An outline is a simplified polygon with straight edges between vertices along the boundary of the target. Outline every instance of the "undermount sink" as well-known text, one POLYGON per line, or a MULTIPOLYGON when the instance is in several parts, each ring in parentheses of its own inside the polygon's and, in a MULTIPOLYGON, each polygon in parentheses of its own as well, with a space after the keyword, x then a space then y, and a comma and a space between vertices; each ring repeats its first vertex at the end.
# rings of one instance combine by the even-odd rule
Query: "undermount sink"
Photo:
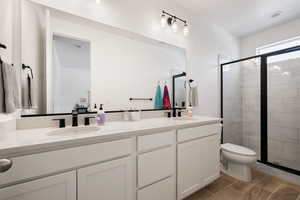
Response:
POLYGON ((62 136, 72 135, 87 134, 99 131, 100 129, 100 127, 92 126, 88 126, 90 127, 70 127, 58 129, 51 131, 47 134, 50 136, 55 136, 64 135, 62 136))

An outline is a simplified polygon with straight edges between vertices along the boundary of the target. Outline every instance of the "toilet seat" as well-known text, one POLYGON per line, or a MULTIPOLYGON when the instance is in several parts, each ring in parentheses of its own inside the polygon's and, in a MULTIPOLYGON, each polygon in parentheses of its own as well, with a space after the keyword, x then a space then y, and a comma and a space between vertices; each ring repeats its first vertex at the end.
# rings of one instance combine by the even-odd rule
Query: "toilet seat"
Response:
POLYGON ((252 150, 245 147, 233 144, 227 143, 226 144, 222 144, 221 147, 222 150, 225 151, 235 154, 241 155, 244 156, 256 156, 256 152, 255 152, 252 150))

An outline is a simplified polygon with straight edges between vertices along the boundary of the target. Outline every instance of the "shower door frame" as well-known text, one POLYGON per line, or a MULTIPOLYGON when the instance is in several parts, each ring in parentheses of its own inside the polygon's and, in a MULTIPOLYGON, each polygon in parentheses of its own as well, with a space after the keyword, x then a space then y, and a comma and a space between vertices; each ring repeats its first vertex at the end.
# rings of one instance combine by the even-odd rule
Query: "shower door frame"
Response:
POLYGON ((282 50, 276 51, 269 53, 253 56, 227 62, 220 65, 220 73, 221 95, 220 93, 221 101, 221 110, 220 114, 222 127, 221 138, 221 142, 223 145, 223 86, 223 72, 224 66, 245 61, 253 59, 260 59, 260 89, 260 145, 261 153, 259 162, 272 167, 294 174, 300 176, 300 171, 298 170, 279 165, 269 162, 268 157, 268 150, 269 152, 268 145, 268 61, 268 57, 289 53, 297 51, 300 51, 300 46, 294 46, 296 47, 287 48, 282 50))

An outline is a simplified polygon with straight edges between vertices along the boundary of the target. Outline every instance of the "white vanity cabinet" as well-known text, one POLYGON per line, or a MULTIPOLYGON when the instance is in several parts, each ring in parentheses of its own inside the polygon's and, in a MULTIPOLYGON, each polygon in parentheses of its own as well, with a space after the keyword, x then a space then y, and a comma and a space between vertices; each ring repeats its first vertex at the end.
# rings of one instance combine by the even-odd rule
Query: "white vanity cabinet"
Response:
POLYGON ((91 166, 84 168, 78 170, 77 180, 78 186, 78 200, 97 200, 101 199, 106 200, 133 200, 133 181, 132 164, 130 158, 124 158, 96 165, 91 166))
POLYGON ((178 184, 177 182, 178 199, 183 199, 188 196, 215 180, 219 177, 220 169, 219 163, 220 149, 220 127, 219 123, 214 125, 209 125, 198 127, 178 130, 178 137, 177 164, 177 172, 178 184))
POLYGON ((133 170, 133 163, 130 155, 133 151, 134 139, 124 139, 108 142, 94 144, 35 154, 12 158, 13 164, 9 170, 0 174, 0 187, 4 187, 0 190, 0 200, 92 200, 96 199, 119 200, 133 200, 134 193, 133 184, 134 179, 133 170), (58 174, 60 175, 49 176, 49 174, 58 174), (64 171, 71 171, 65 173, 59 174, 64 171), (17 183, 22 181, 22 185, 17 183), (6 185, 14 185, 6 187, 6 185))
POLYGON ((76 171, 66 173, 62 174, 43 178, 37 180, 31 181, 21 184, 19 184, 1 189, 0 190, 0 200, 76 200, 76 171))
POLYGON ((121 139, 60 149, 46 152, 42 152, 11 158, 13 165, 8 171, 0 173, 0 200, 103 200, 181 200, 207 185, 219 177, 220 169, 219 163, 220 149, 220 124, 193 126, 184 126, 180 128, 168 128, 160 132, 156 131, 150 132, 141 130, 137 135, 132 135, 121 139))

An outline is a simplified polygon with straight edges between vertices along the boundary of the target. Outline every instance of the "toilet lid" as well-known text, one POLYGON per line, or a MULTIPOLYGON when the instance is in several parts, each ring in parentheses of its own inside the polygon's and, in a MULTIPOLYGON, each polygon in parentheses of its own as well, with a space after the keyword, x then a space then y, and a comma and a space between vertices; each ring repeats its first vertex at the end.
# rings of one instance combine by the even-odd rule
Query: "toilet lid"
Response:
POLYGON ((227 143, 221 145, 221 149, 229 152, 238 154, 242 155, 253 156, 257 155, 255 154, 257 153, 252 150, 245 147, 233 144, 227 143))

